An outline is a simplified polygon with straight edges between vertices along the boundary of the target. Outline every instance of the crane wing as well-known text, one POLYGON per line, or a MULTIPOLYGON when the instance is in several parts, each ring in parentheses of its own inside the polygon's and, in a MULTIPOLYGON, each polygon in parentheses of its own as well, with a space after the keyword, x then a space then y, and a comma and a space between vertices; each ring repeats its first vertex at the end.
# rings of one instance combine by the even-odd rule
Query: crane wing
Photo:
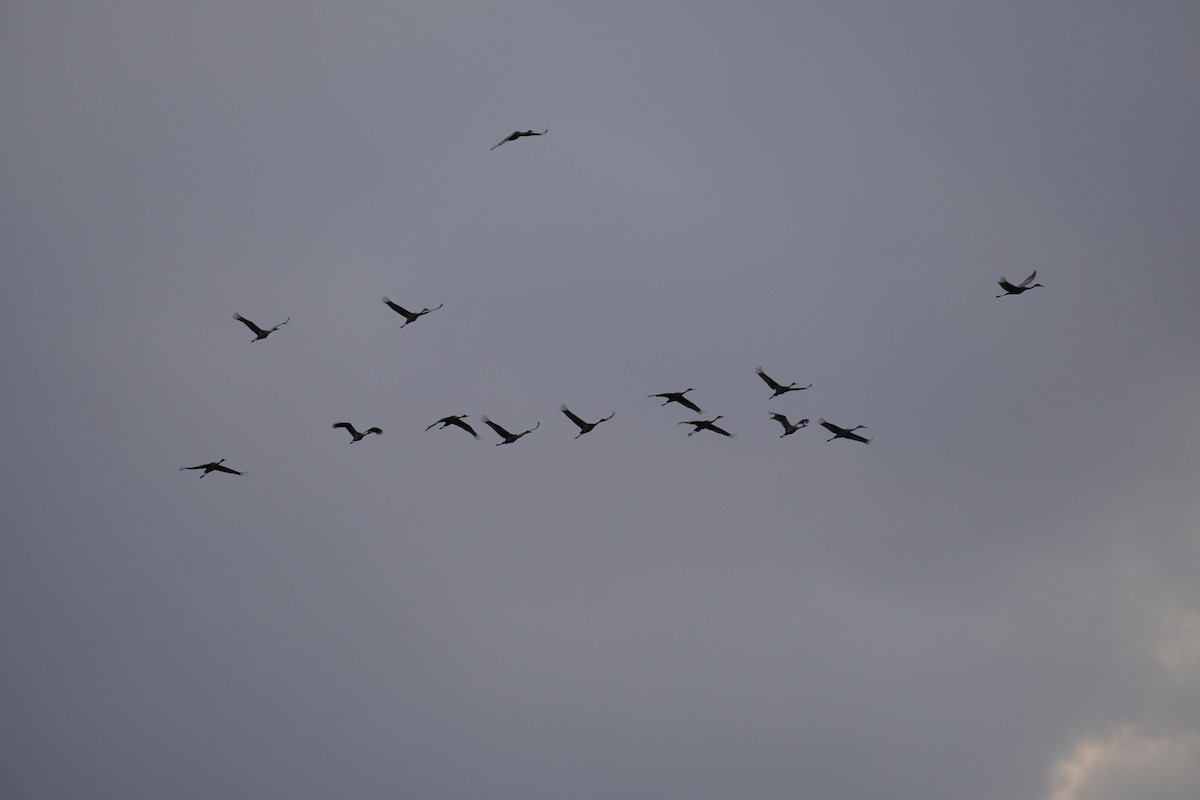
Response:
POLYGON ((268 333, 262 329, 253 322, 245 318, 240 314, 235 312, 233 316, 234 319, 243 323, 258 336, 264 336, 268 333))
POLYGON ((457 417, 449 418, 449 423, 457 426, 465 430, 477 439, 478 435, 472 427, 462 419, 457 417))
POLYGON ((586 422, 569 410, 569 408, 563 403, 560 407, 560 411, 572 421, 577 426, 578 426, 581 430, 589 426, 586 422))
POLYGON ((681 396, 675 401, 686 407, 698 413, 703 413, 701 408, 696 405, 696 404, 685 397, 681 396))
POLYGON ((500 146, 506 142, 515 140, 515 139, 519 138, 519 132, 514 131, 504 138, 499 142, 491 147, 490 150, 493 150, 500 146))
POLYGON ((778 390, 783 387, 764 372, 761 366, 756 368, 756 373, 768 386, 774 390, 778 390))
POLYGON ((819 418, 819 424, 832 433, 836 434, 845 432, 845 429, 826 421, 822 418, 819 418))
POLYGON ((399 314, 406 317, 410 316, 410 312, 392 301, 391 301, 389 297, 385 295, 381 300, 394 311, 399 314))
POLYGON ((245 473, 235 470, 231 468, 226 467, 220 464, 213 465, 213 470, 221 471, 227 473, 237 475, 241 475, 245 473))
POLYGON ((1031 274, 1018 285, 1022 287, 1027 287, 1033 282, 1036 277, 1036 270, 1031 274))
POLYGON ((866 444, 870 444, 871 439, 864 437, 853 432, 847 432, 844 438, 851 439, 866 444))
POLYGON ((728 437, 732 437, 734 435, 715 424, 711 423, 706 426, 709 430, 728 437))
POLYGON ((335 429, 340 428, 344 428, 354 436, 358 436, 359 434, 352 424, 344 422, 333 423, 332 428, 335 429))
POLYGON ((381 428, 377 427, 370 427, 366 433, 368 434, 372 433, 381 435, 383 432, 381 428))
POLYGON ((510 438, 512 434, 496 423, 491 420, 485 415, 481 417, 481 421, 493 429, 499 436, 506 438, 510 438))

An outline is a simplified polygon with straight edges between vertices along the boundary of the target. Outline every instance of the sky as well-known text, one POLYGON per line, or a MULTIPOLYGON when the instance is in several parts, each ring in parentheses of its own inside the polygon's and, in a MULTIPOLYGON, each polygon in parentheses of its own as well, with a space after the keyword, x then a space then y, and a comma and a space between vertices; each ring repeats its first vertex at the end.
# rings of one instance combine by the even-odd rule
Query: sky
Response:
POLYGON ((1194 305, 1200 290, 1200 7, 1190 2, 543 2, 7 1, 0 3, 0 408, 5 455, 0 490, 0 789, 19 798, 686 798, 960 800, 1190 800, 1200 795, 1200 336, 1194 305), (737 436, 685 435, 692 413, 646 395, 684 390, 737 436), (1019 281, 1035 269, 1043 288, 996 300, 998 278, 1019 281), (446 305, 408 327, 379 300, 385 294, 410 309, 446 305), (771 399, 756 368, 812 389, 771 399), (482 435, 424 428, 447 414, 468 414, 482 435), (512 430, 539 429, 509 447, 478 423, 485 414, 512 430), (871 445, 828 439, 818 417, 872 436, 871 445), (587 419, 616 416, 579 440, 560 403, 587 419), (264 326, 291 321, 261 343, 231 316, 236 311, 264 326), (179 471, 220 458, 244 476, 179 471), (353 445, 334 421, 385 431, 353 445), (786 439, 771 412, 812 423, 786 439), (488 149, 514 129, 550 132, 488 149))

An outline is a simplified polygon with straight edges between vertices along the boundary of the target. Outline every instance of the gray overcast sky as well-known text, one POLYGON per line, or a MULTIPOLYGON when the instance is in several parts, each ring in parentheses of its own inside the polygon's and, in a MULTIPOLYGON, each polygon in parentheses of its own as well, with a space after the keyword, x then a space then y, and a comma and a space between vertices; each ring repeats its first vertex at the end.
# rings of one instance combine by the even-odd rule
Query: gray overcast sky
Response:
POLYGON ((1195 307, 1200 290, 1200 7, 1193 2, 511 2, 8 0, 0 5, 0 339, 3 458, 0 586, 0 786, 9 798, 604 798, 931 800, 1190 800, 1200 795, 1200 336, 1195 307), (537 431, 509 448, 424 426, 452 412, 537 431), (685 388, 738 437, 684 436, 690 413, 645 397, 685 388), (997 301, 995 280, 1036 271, 1045 288, 997 301), (753 371, 758 366, 813 389, 773 400, 753 371), (826 442, 817 416, 874 436, 874 443, 826 442), (446 306, 403 330, 382 294, 410 307, 446 306), (178 468, 221 458, 249 475, 197 477, 178 468), (577 441, 559 402, 588 418, 617 417, 577 441), (386 431, 355 445, 329 425, 342 419, 386 431), (283 329, 255 345, 232 312, 283 329), (815 423, 785 440, 769 412, 815 423), (551 131, 488 150, 512 129, 551 131))

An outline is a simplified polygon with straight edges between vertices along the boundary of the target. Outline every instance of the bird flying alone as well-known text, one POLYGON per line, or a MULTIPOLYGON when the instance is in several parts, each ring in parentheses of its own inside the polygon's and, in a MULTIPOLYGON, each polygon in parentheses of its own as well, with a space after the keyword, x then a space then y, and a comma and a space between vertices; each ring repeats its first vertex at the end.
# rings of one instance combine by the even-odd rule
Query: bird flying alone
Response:
POLYGON ((359 441, 369 434, 382 434, 382 429, 378 427, 371 427, 364 432, 360 432, 351 424, 347 422, 339 422, 332 425, 332 429, 342 428, 346 429, 352 437, 351 444, 359 441))
POLYGON ((681 392, 671 392, 649 395, 648 398, 666 398, 662 406, 665 406, 672 402, 678 403, 698 413, 703 413, 702 409, 684 396, 688 392, 694 391, 691 387, 681 392))
POLYGON ((549 132, 547 128, 541 132, 537 132, 532 130, 520 131, 514 131, 499 142, 491 147, 490 150, 493 150, 507 142, 514 141, 522 137, 535 136, 542 136, 549 132))
POLYGON ((536 430, 540 427, 540 421, 532 428, 523 432, 516 434, 511 433, 501 426, 494 422, 485 415, 481 417, 481 421, 493 429, 503 440, 495 446, 499 446, 507 444, 512 444, 524 436, 536 430))
POLYGON ((269 329, 265 330, 260 327, 250 320, 235 312, 233 316, 234 319, 241 322, 257 335, 253 342, 267 338, 270 334, 290 321, 290 316, 283 322, 269 329))
POLYGON ((784 433, 780 435, 780 438, 790 435, 803 428, 808 427, 809 419, 800 419, 793 425, 784 414, 777 413, 773 413, 769 416, 780 423, 784 429, 784 433))
POLYGON ((1023 281, 1015 285, 1010 283, 1003 277, 996 283, 1004 290, 1004 294, 997 295, 996 298, 1012 295, 1018 295, 1033 288, 1042 287, 1044 288, 1042 284, 1038 283, 1030 285, 1036 277, 1036 270, 1023 281))
POLYGON ((765 373, 761 366, 756 368, 756 372, 759 376, 774 392, 772 398, 777 397, 785 393, 792 391, 799 391, 811 388, 811 383, 807 386, 797 386, 795 382, 785 386, 778 383, 765 373))
POLYGON ((242 475, 246 473, 226 467, 222 465, 225 458, 215 462, 211 462, 195 466, 180 468, 180 471, 191 470, 205 470, 200 476, 201 479, 211 472, 217 471, 235 475, 242 475))
POLYGON ((469 424, 464 421, 468 415, 453 415, 445 417, 433 423, 424 430, 428 431, 440 424, 439 430, 442 430, 449 426, 454 425, 464 430, 469 433, 475 438, 479 438, 476 432, 469 424))
POLYGON ((566 405, 562 403, 559 410, 572 421, 575 425, 579 427, 580 431, 574 438, 578 438, 594 429, 600 423, 611 419, 615 416, 615 412, 606 417, 599 419, 597 422, 591 423, 585 421, 570 411, 566 405))
POLYGON ((407 321, 400 327, 402 328, 415 321, 422 316, 437 310, 443 307, 444 303, 439 304, 436 308, 424 308, 418 312, 412 312, 395 303, 386 295, 382 297, 382 301, 397 313, 404 317, 407 321))
POLYGON ((686 434, 690 437, 702 430, 707 430, 729 437, 735 436, 714 423, 723 417, 719 415, 710 420, 696 420, 679 422, 680 425, 687 424, 695 426, 694 430, 686 434))
POLYGON ((860 442, 866 444, 870 444, 871 440, 855 433, 853 431, 867 428, 862 425, 849 429, 845 429, 819 418, 819 424, 835 435, 825 441, 830 442, 838 438, 844 438, 860 442))

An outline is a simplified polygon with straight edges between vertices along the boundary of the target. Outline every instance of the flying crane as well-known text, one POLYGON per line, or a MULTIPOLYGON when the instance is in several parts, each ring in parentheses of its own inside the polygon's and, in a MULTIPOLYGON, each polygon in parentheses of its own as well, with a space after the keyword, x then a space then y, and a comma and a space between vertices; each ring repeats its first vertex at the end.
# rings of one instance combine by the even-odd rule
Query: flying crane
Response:
POLYGON ((235 312, 233 316, 234 319, 241 322, 256 334, 256 339, 251 341, 254 342, 265 339, 272 333, 290 321, 290 316, 283 322, 269 329, 265 330, 260 327, 250 320, 235 312))
POLYGON ((807 386, 797 386, 795 382, 785 386, 781 385, 766 374, 761 366, 756 368, 756 372, 759 376, 774 392, 772 399, 788 392, 805 390, 811 388, 811 383, 807 386))

